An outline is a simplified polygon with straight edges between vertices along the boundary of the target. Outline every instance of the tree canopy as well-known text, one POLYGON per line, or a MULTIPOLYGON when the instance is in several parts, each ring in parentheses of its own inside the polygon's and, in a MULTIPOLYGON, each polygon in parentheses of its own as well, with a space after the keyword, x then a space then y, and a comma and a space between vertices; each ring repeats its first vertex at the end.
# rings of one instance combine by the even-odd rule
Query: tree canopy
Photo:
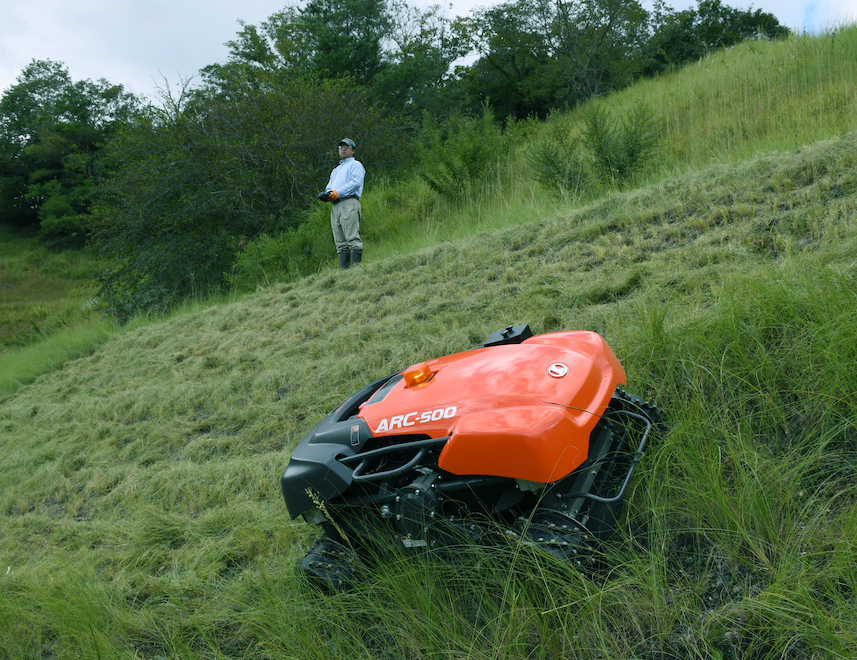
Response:
POLYGON ((104 80, 94 83, 88 80, 73 82, 65 66, 58 62, 34 60, 18 77, 16 83, 0 98, 0 212, 5 220, 18 225, 38 227, 43 237, 80 239, 81 223, 90 208, 101 163, 100 156, 102 148, 119 127, 129 121, 140 103, 120 85, 113 85, 104 80))
POLYGON ((652 75, 697 60, 712 51, 734 45, 742 40, 758 37, 773 39, 783 38, 789 34, 789 30, 780 24, 773 14, 751 9, 743 11, 723 5, 721 0, 699 0, 697 8, 675 12, 664 4, 661 0, 657 0, 651 20, 652 33, 644 47, 642 72, 646 75, 652 75))
POLYGON ((179 99, 168 98, 163 111, 151 113, 118 135, 109 148, 110 163, 116 173, 102 186, 99 205, 89 224, 94 246, 112 264, 101 274, 102 296, 115 312, 126 317, 138 309, 162 308, 191 293, 217 288, 229 271, 241 244, 261 234, 299 225, 301 214, 326 180, 333 163, 332 152, 344 134, 350 135, 361 144, 373 144, 366 156, 380 168, 393 167, 398 155, 396 138, 402 129, 373 106, 366 91, 351 81, 268 75, 228 76, 237 70, 221 70, 217 81, 210 77, 208 86, 179 99))
POLYGON ((250 77, 263 71, 289 77, 313 76, 323 79, 348 79, 368 90, 376 103, 394 112, 412 113, 442 108, 441 95, 452 77, 451 64, 467 52, 469 45, 462 21, 446 19, 437 5, 423 10, 411 7, 400 0, 311 0, 302 8, 290 6, 274 14, 258 26, 243 24, 235 40, 228 42, 230 56, 225 64, 212 65, 202 70, 208 81, 217 84, 229 75, 224 72, 240 70, 250 77))

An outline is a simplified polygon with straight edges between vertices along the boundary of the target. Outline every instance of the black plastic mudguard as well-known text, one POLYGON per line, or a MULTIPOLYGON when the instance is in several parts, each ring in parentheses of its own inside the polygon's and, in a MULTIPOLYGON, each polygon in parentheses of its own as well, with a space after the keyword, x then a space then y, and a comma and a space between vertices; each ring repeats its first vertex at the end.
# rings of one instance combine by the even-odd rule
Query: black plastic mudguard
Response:
POLYGON ((347 399, 318 423, 302 440, 292 452, 290 461, 281 479, 281 486, 287 508, 292 518, 296 518, 314 506, 313 496, 320 501, 326 501, 344 492, 352 483, 352 469, 339 462, 338 458, 357 454, 372 435, 365 421, 357 417, 358 407, 391 378, 394 374, 369 384, 347 399))

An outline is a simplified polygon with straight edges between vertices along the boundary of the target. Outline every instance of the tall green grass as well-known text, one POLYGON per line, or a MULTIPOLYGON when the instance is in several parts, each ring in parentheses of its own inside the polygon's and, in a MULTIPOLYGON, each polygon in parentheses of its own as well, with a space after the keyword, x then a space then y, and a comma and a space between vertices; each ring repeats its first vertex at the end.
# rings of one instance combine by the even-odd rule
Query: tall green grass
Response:
POLYGON ((111 324, 97 308, 93 277, 98 264, 87 252, 77 250, 54 252, 44 248, 37 239, 0 224, 0 337, 0 393, 8 393, 46 373, 60 367, 67 361, 84 355, 109 335, 111 324))
POLYGON ((57 331, 97 316, 95 308, 93 277, 98 264, 86 251, 73 250, 53 252, 44 248, 36 237, 26 235, 0 224, 0 336, 0 353, 43 339, 57 331))
POLYGON ((114 324, 106 319, 101 318, 71 328, 55 331, 41 341, 16 350, 0 353, 0 394, 10 393, 31 382, 41 375, 61 367, 65 363, 87 354, 96 346, 111 336, 115 329, 114 324))
POLYGON ((853 92, 853 82, 857 72, 857 26, 850 25, 820 36, 794 35, 784 40, 772 42, 749 41, 711 55, 680 71, 640 83, 610 98, 610 102, 622 106, 643 102, 664 120, 665 130, 661 156, 666 172, 704 166, 712 161, 736 162, 760 152, 786 151, 857 128, 857 104, 853 92))

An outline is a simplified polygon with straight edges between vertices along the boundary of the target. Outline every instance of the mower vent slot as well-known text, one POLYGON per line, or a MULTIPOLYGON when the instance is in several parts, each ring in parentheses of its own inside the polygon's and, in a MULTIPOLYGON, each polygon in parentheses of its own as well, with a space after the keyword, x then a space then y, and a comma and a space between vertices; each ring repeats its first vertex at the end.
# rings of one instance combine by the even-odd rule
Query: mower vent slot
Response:
POLYGON ((366 386, 346 400, 337 408, 335 422, 342 422, 355 416, 359 411, 359 406, 365 402, 380 388, 381 389, 397 374, 392 374, 376 381, 366 386))
POLYGON ((403 374, 399 374, 392 377, 381 387, 375 391, 371 397, 367 400, 366 405, 370 405, 381 401, 386 397, 396 384, 400 382, 403 378, 403 374))

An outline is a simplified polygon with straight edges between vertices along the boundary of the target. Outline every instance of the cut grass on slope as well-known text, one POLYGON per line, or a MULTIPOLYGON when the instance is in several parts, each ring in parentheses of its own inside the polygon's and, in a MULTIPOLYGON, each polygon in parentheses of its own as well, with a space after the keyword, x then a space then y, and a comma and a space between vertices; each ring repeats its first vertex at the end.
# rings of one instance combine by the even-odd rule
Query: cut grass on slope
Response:
POLYGON ((272 286, 244 299, 150 324, 112 337, 92 353, 0 399, 0 567, 0 655, 14 657, 363 658, 848 657, 857 634, 857 462, 853 314, 857 289, 854 168, 857 140, 850 135, 790 154, 721 166, 656 187, 612 196, 582 209, 293 283, 272 286), (582 573, 522 546, 491 555, 462 551, 454 562, 434 557, 389 556, 354 593, 326 597, 308 587, 295 566, 314 530, 288 519, 277 485, 290 450, 317 420, 363 383, 419 361, 474 346, 499 327, 527 321, 537 333, 560 329, 596 329, 608 340, 628 371, 629 389, 663 407, 672 430, 641 462, 617 535, 603 547, 600 565, 582 573))

